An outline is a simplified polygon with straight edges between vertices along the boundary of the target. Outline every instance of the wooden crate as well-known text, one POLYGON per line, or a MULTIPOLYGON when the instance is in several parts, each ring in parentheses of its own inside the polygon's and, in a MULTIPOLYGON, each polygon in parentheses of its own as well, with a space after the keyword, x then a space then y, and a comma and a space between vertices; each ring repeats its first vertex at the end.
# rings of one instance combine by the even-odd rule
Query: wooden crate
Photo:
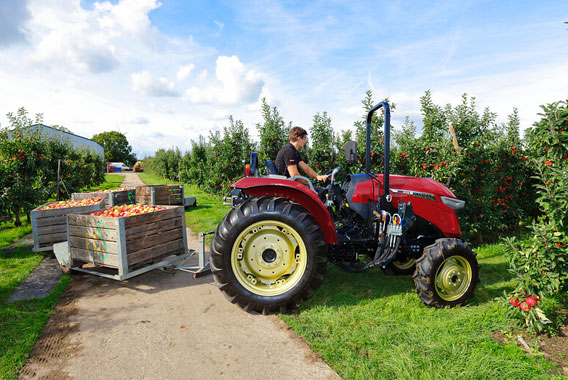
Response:
POLYGON ((182 206, 166 206, 166 209, 149 213, 115 218, 111 217, 93 216, 86 213, 67 215, 69 252, 72 260, 91 263, 103 267, 116 269, 118 273, 117 279, 129 278, 128 274, 143 265, 154 262, 167 256, 183 254, 187 252, 187 240, 184 209, 182 206))
POLYGON ((151 186, 142 186, 136 187, 137 201, 138 203, 150 205, 183 205, 184 197, 184 189, 183 185, 155 185, 151 186))
POLYGON ((66 217, 68 214, 82 212, 90 212, 104 209, 104 199, 100 203, 93 205, 55 209, 39 210, 43 207, 54 202, 45 204, 35 209, 30 212, 34 242, 34 246, 33 251, 35 252, 51 250, 54 243, 61 242, 67 240, 67 228, 66 217))
POLYGON ((72 195, 72 200, 80 200, 93 197, 102 197, 105 202, 105 208, 111 207, 124 204, 136 204, 136 189, 131 189, 127 190, 104 192, 96 192, 74 193, 72 195))

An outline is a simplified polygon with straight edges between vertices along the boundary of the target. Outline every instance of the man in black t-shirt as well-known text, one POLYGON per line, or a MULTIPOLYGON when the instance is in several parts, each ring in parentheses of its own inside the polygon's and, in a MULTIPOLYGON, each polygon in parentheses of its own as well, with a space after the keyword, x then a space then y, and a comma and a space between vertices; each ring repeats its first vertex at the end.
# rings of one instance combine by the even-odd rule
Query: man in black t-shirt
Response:
POLYGON ((299 170, 300 169, 309 177, 324 182, 328 179, 328 175, 319 175, 308 165, 303 161, 298 152, 298 150, 304 147, 307 142, 307 131, 300 127, 294 127, 290 130, 289 137, 289 143, 281 149, 278 153, 275 161, 275 165, 279 175, 284 175, 288 177, 291 177, 300 175, 299 170))

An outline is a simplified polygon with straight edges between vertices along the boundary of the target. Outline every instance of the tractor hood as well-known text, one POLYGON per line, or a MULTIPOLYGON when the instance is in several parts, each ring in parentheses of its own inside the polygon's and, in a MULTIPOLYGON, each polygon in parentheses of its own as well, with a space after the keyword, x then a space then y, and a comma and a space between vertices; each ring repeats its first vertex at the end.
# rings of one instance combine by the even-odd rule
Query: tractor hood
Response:
MULTIPOLYGON (((442 184, 430 178, 421 178, 399 175, 390 175, 389 180, 390 182, 389 187, 392 192, 396 192, 396 190, 405 190, 437 195, 452 198, 457 198, 452 191, 442 184)), ((379 181, 383 184, 383 177, 382 173, 377 175, 379 181)))

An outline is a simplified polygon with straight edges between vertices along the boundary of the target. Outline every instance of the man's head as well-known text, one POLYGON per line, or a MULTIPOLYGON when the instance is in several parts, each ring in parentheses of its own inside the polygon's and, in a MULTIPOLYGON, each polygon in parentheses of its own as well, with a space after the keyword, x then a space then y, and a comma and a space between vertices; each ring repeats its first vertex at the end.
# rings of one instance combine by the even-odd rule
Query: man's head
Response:
POLYGON ((307 131, 299 126, 295 126, 290 130, 289 135, 289 141, 295 145, 300 145, 299 149, 303 147, 307 141, 307 131))

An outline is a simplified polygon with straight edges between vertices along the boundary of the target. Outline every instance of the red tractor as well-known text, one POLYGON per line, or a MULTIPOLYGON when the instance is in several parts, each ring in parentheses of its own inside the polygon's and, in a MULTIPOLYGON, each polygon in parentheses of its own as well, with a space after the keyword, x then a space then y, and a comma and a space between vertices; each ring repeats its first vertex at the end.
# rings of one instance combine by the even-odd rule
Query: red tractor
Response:
MULTIPOLYGON (((367 115, 366 148, 366 168, 359 168, 363 173, 348 175, 342 185, 334 180, 341 168, 337 167, 330 172, 329 184, 324 188, 315 188, 308 180, 308 186, 286 177, 270 174, 259 176, 255 153, 251 154, 251 161, 247 168, 247 176, 232 185, 231 199, 232 209, 218 226, 211 244, 211 268, 217 285, 229 301, 250 312, 267 314, 286 311, 298 307, 302 301, 310 298, 321 284, 329 261, 349 271, 362 271, 377 267, 394 274, 412 274, 418 295, 426 305, 438 307, 460 305, 473 296, 475 287, 479 280, 479 267, 475 252, 462 240, 456 212, 464 207, 465 202, 460 200, 446 187, 433 179, 393 175, 389 175, 390 113, 388 102, 382 102, 371 109, 367 115), (383 175, 370 173, 370 135, 372 114, 384 107, 384 171, 383 175)), ((354 165, 357 161, 356 142, 347 142, 345 149, 347 162, 354 165)), ((267 159, 267 173, 274 165, 267 159)))

